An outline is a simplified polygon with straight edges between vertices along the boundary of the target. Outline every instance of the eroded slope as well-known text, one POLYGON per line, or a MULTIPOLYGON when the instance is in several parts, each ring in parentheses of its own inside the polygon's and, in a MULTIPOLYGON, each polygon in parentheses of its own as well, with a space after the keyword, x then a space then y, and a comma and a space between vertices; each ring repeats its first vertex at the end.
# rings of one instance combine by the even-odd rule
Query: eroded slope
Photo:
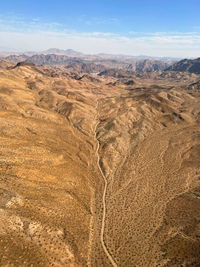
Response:
POLYGON ((93 139, 93 130, 95 111, 91 95, 85 90, 83 96, 81 92, 85 87, 77 82, 64 79, 52 79, 37 72, 30 67, 25 66, 0 73, 0 91, 1 147, 0 163, 1 169, 1 218, 1 224, 0 259, 1 265, 28 266, 56 266, 79 266, 87 264, 88 259, 92 209, 94 198, 95 181, 92 166, 95 143, 93 139), (73 86, 73 92, 69 91, 73 86))
POLYGON ((199 167, 200 149, 200 136, 199 117, 200 111, 198 93, 192 96, 184 91, 176 89, 166 90, 148 90, 141 92, 131 91, 128 95, 102 100, 101 105, 102 122, 99 128, 98 136, 101 146, 100 151, 102 168, 108 181, 107 198, 107 215, 105 221, 105 243, 118 266, 199 266, 199 249, 200 245, 199 234, 199 227, 200 211, 198 207, 200 187, 199 180, 200 171, 199 167))
POLYGON ((134 82, 130 84, 116 78, 71 75, 58 68, 22 65, 8 69, 9 62, 1 64, 0 77, 0 170, 1 174, 0 183, 0 265, 5 266, 168 266, 199 266, 200 226, 199 192, 200 188, 200 125, 200 91, 192 86, 197 80, 198 76, 187 75, 184 81, 169 72, 165 75, 160 73, 134 76, 134 82))

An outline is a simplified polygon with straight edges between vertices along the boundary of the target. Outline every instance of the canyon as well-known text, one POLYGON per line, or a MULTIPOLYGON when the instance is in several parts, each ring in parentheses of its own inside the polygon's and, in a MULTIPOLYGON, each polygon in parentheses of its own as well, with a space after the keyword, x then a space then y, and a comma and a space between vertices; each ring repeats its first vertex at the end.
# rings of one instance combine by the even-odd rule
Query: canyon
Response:
POLYGON ((200 99, 199 72, 181 71, 174 68, 165 70, 152 68, 145 72, 143 68, 139 71, 128 68, 116 68, 116 63, 109 68, 99 60, 86 67, 70 63, 70 67, 55 65, 38 65, 26 61, 18 63, 3 59, 0 63, 0 228, 0 266, 9 266, 142 266, 162 267, 200 266, 200 99))

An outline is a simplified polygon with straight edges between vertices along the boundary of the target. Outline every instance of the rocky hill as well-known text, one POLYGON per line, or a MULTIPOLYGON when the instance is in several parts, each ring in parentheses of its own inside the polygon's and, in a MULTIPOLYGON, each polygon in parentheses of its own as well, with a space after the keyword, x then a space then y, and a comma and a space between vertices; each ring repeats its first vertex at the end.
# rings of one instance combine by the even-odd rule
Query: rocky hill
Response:
POLYGON ((191 84, 191 85, 188 86, 188 89, 191 90, 200 90, 200 80, 196 82, 191 84))
POLYGON ((186 59, 182 60, 167 68, 166 70, 173 71, 188 72, 193 73, 200 74, 200 58, 196 58, 198 59, 189 60, 191 59, 186 59))
POLYGON ((25 61, 30 57, 28 56, 23 54, 21 55, 10 55, 6 57, 5 56, 5 60, 6 60, 16 63, 20 62, 25 61))
POLYGON ((37 54, 39 55, 34 55, 26 59, 27 62, 31 62, 38 65, 66 65, 75 61, 78 61, 78 59, 69 57, 65 55, 49 54, 46 55, 42 54, 37 54))
POLYGON ((64 266, 75 267, 118 266, 122 267, 133 266, 141 267, 152 266, 174 267, 187 266, 200 266, 200 170, 199 166, 200 150, 200 91, 196 90, 199 86, 200 75, 187 73, 167 72, 166 76, 159 72, 135 73, 122 70, 110 70, 102 75, 72 73, 62 66, 39 66, 25 62, 14 65, 4 60, 0 65, 0 252, 0 266, 64 266))
POLYGON ((100 76, 108 77, 119 78, 127 78, 132 76, 133 74, 133 72, 124 70, 122 69, 107 69, 103 71, 98 74, 100 76))
POLYGON ((38 53, 33 55, 24 54, 16 55, 12 55, 5 57, 5 59, 16 63, 24 61, 31 62, 38 65, 65 66, 73 71, 89 73, 96 72, 101 72, 106 69, 122 69, 127 71, 142 72, 152 72, 166 69, 167 67, 171 65, 171 61, 167 60, 166 61, 162 60, 143 59, 139 58, 113 57, 91 56, 85 55, 75 51, 71 50, 48 49, 42 54, 38 53))
POLYGON ((140 60, 135 62, 135 64, 131 64, 127 67, 127 71, 128 70, 139 72, 150 72, 162 70, 166 69, 170 64, 171 63, 156 60, 152 60, 147 59, 143 60, 140 60))
POLYGON ((81 73, 83 72, 84 73, 98 73, 103 71, 107 68, 104 65, 87 62, 88 63, 73 62, 75 63, 68 64, 65 68, 70 71, 81 73))

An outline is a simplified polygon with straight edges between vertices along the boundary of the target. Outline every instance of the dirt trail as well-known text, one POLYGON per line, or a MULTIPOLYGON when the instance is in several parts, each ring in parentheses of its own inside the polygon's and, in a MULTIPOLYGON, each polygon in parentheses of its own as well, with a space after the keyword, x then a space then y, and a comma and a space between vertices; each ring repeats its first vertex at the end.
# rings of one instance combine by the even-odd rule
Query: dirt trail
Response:
POLYGON ((99 161, 100 163, 99 152, 99 142, 97 136, 97 132, 96 130, 99 123, 98 114, 98 101, 97 99, 96 106, 97 114, 96 118, 97 122, 94 129, 94 135, 97 142, 97 146, 96 153, 95 152, 97 159, 97 165, 100 172, 103 178, 104 182, 104 187, 102 199, 103 209, 102 219, 101 228, 100 239, 102 246, 102 247, 112 266, 117 267, 117 265, 114 260, 110 253, 109 252, 104 241, 104 234, 106 215, 106 196, 108 183, 106 178, 100 166, 99 161))

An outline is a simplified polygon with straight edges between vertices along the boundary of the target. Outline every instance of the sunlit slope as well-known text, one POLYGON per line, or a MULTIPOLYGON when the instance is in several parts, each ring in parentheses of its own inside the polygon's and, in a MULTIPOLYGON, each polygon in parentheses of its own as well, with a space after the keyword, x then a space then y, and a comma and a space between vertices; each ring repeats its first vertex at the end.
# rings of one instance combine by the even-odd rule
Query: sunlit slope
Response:
POLYGON ((105 241, 118 266, 179 266, 183 264, 190 264, 185 266, 199 266, 200 242, 199 238, 200 200, 200 108, 199 94, 191 95, 184 91, 173 89, 168 91, 155 90, 137 93, 133 92, 126 96, 101 101, 101 109, 102 123, 99 128, 98 136, 102 145, 100 151, 102 168, 109 182, 107 196, 107 214, 105 232, 105 241))
POLYGON ((95 184, 91 166, 93 159, 92 155, 95 144, 91 136, 93 124, 87 121, 92 120, 94 115, 92 98, 80 95, 78 84, 74 84, 72 93, 66 89, 73 87, 67 80, 51 79, 41 74, 29 67, 21 67, 17 69, 0 72, 0 144, 1 150, 0 159, 1 173, 0 188, 1 196, 0 203, 1 207, 0 246, 0 262, 2 266, 9 264, 16 266, 35 266, 66 265, 74 266, 87 265, 90 229, 93 197, 95 184))
POLYGON ((185 80, 178 78, 178 73, 146 74, 133 77, 133 84, 123 79, 66 73, 62 68, 40 67, 25 64, 8 70, 9 62, 3 62, 0 66, 0 234, 0 266, 156 266, 199 266, 200 244, 200 112, 200 93, 197 86, 198 76, 187 75, 185 80))

